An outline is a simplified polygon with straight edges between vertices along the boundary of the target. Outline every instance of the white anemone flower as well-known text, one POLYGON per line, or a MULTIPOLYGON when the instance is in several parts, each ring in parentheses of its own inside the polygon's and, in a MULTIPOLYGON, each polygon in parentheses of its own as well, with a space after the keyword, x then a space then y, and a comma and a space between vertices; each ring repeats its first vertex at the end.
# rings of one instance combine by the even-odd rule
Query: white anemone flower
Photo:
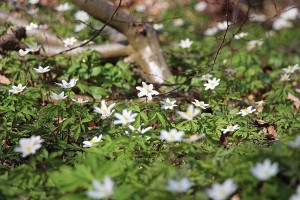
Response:
POLYGON ((211 36, 215 35, 218 31, 218 28, 216 27, 210 27, 212 28, 207 28, 204 32, 203 34, 206 36, 211 36))
POLYGON ((238 129, 239 129, 239 126, 238 125, 234 125, 234 126, 230 124, 228 125, 227 126, 225 129, 221 129, 221 130, 224 134, 228 132, 233 132, 238 129))
POLYGON ((50 66, 46 66, 46 67, 39 66, 38 68, 32 68, 38 73, 45 73, 50 71, 50 66))
POLYGON ((62 83, 55 83, 58 85, 63 88, 68 89, 68 88, 72 88, 77 84, 75 83, 79 80, 75 78, 72 78, 69 83, 64 80, 62 80, 62 83))
POLYGON ((32 53, 39 51, 41 47, 41 46, 36 43, 35 43, 32 45, 28 44, 27 46, 29 47, 24 50, 22 49, 19 50, 19 54, 20 56, 24 56, 31 52, 34 52, 32 53))
POLYGON ((102 134, 97 137, 98 136, 96 136, 91 139, 93 140, 88 141, 84 141, 83 143, 84 145, 83 146, 84 148, 91 147, 96 143, 101 142, 102 136, 102 134))
POLYGON ((40 3, 39 2, 39 0, 28 0, 28 4, 29 3, 33 5, 40 3))
POLYGON ((186 178, 182 178, 181 180, 177 181, 173 179, 169 179, 168 182, 167 190, 172 192, 183 193, 189 190, 191 187, 192 186, 188 178, 184 177, 186 178))
POLYGON ((75 27, 74 32, 76 32, 76 33, 81 31, 85 29, 87 26, 86 24, 82 23, 78 24, 76 24, 75 27))
POLYGON ((62 100, 68 98, 66 97, 69 97, 64 95, 64 91, 63 91, 59 94, 55 94, 57 93, 52 92, 52 95, 50 96, 52 99, 57 101, 62 100))
POLYGON ((300 200, 300 186, 299 184, 296 190, 296 193, 292 195, 289 199, 290 200, 300 200))
POLYGON ((184 25, 184 20, 181 18, 176 18, 178 19, 174 19, 173 22, 173 26, 178 27, 180 27, 184 25))
POLYGON ((114 184, 113 180, 109 177, 105 177, 103 183, 93 179, 92 184, 94 188, 95 189, 87 191, 87 193, 86 193, 89 198, 95 199, 99 199, 108 198, 112 196, 113 192, 114 184))
POLYGON ((20 139, 20 146, 19 146, 16 148, 15 149, 16 152, 20 152, 22 153, 22 157, 26 157, 31 154, 35 154, 37 150, 41 148, 42 145, 41 144, 44 140, 39 136, 32 136, 29 138, 24 138, 20 139))
POLYGON ((288 144, 290 147, 295 148, 300 148, 300 134, 296 136, 295 141, 289 141, 288 144))
POLYGON ((205 90, 212 89, 210 90, 214 90, 217 85, 218 87, 220 80, 221 79, 212 78, 214 79, 209 79, 207 83, 204 84, 205 88, 205 90))
POLYGON ((29 47, 25 49, 25 51, 34 52, 32 53, 37 52, 40 50, 41 46, 36 43, 35 43, 32 45, 28 44, 27 46, 29 47))
POLYGON ((122 114, 116 113, 113 115, 119 120, 115 120, 114 123, 115 124, 120 124, 125 125, 129 123, 131 123, 135 121, 135 117, 139 114, 135 113, 131 113, 133 112, 131 110, 127 111, 125 108, 122 112, 122 114))
POLYGON ((101 119, 105 119, 111 115, 115 110, 112 110, 112 108, 117 104, 115 103, 114 103, 110 105, 107 107, 105 100, 103 100, 101 101, 101 105, 100 109, 99 107, 94 107, 94 112, 99 113, 97 114, 101 114, 101 119))
POLYGON ((287 28, 289 28, 293 27, 293 23, 281 17, 276 18, 273 22, 272 27, 275 30, 279 30, 287 28))
POLYGON ((89 16, 87 12, 80 10, 81 11, 77 11, 74 15, 75 19, 83 22, 87 22, 89 20, 89 16))
POLYGON ((200 1, 202 2, 198 2, 197 5, 196 3, 194 7, 195 11, 200 12, 204 11, 207 7, 209 5, 204 1, 200 1))
POLYGON ((236 191, 237 187, 237 186, 233 181, 232 179, 228 179, 222 184, 216 183, 212 185, 212 187, 206 190, 207 195, 212 199, 215 200, 224 200, 228 198, 230 196, 236 191))
POLYGON ((168 110, 167 109, 173 110, 174 107, 179 105, 174 104, 176 103, 176 100, 172 101, 168 98, 167 97, 166 101, 160 101, 160 102, 162 105, 162 109, 168 110))
POLYGON ((164 25, 163 24, 159 24, 155 23, 154 25, 153 23, 153 28, 157 31, 159 31, 163 29, 164 25))
POLYGON ((216 26, 219 30, 226 30, 229 25, 230 27, 231 23, 231 22, 224 21, 222 22, 218 22, 216 26))
POLYGON ((188 38, 187 38, 183 40, 180 40, 179 46, 183 49, 188 48, 190 48, 193 42, 188 38))
POLYGON ((23 57, 24 56, 28 54, 30 52, 27 50, 20 49, 19 51, 19 55, 23 57))
POLYGON ((256 163, 256 165, 250 169, 251 172, 253 176, 254 176, 259 180, 263 181, 269 179, 269 178, 274 176, 278 173, 279 169, 278 168, 279 164, 276 162, 272 164, 270 160, 269 159, 265 159, 262 163, 256 163))
POLYGON ((261 39, 259 40, 252 40, 247 43, 246 49, 249 51, 255 48, 256 47, 262 46, 263 42, 263 40, 261 39))
POLYGON ((161 134, 160 137, 161 140, 164 140, 168 142, 176 142, 181 141, 184 134, 184 132, 182 131, 177 131, 176 129, 172 129, 169 131, 163 130, 159 133, 161 134))
POLYGON ((192 121, 194 117, 200 113, 200 109, 196 108, 194 110, 194 106, 193 105, 189 105, 189 106, 186 112, 184 112, 178 111, 178 113, 183 119, 187 119, 188 121, 192 121))
POLYGON ((153 84, 149 84, 148 86, 145 82, 142 82, 143 87, 137 87, 135 88, 141 92, 138 93, 138 97, 146 96, 148 100, 152 100, 152 95, 157 95, 160 93, 155 90, 153 90, 153 84))
POLYGON ((294 64, 296 65, 291 65, 293 66, 290 65, 286 68, 281 69, 284 71, 284 73, 289 74, 291 74, 298 70, 299 70, 299 68, 298 64, 294 64))
POLYGON ((70 4, 68 3, 63 3, 65 4, 61 4, 56 7, 55 8, 56 11, 60 12, 64 12, 70 9, 70 4))
POLYGON ((290 74, 282 74, 280 80, 283 81, 289 81, 290 79, 290 74))
POLYGON ((27 87, 22 85, 23 84, 17 84, 19 85, 15 86, 13 84, 12 89, 9 90, 10 93, 16 94, 21 92, 27 87))
POLYGON ((256 111, 256 109, 252 109, 252 106, 250 106, 244 109, 241 109, 240 112, 236 113, 238 114, 241 114, 241 116, 245 116, 256 111))
POLYGON ((198 101, 196 98, 193 103, 192 101, 192 105, 193 104, 197 107, 199 107, 203 109, 204 109, 208 108, 206 107, 209 106, 209 104, 205 104, 205 102, 203 101, 198 101))
POLYGON ((280 18, 282 18, 286 20, 296 20, 298 18, 299 12, 298 8, 287 7, 280 15, 280 18))
POLYGON ((249 33, 243 32, 240 33, 235 35, 234 34, 234 39, 237 40, 241 39, 249 35, 247 34, 249 33))
POLYGON ((141 4, 135 6, 135 11, 141 13, 145 12, 147 9, 147 7, 145 5, 141 4))

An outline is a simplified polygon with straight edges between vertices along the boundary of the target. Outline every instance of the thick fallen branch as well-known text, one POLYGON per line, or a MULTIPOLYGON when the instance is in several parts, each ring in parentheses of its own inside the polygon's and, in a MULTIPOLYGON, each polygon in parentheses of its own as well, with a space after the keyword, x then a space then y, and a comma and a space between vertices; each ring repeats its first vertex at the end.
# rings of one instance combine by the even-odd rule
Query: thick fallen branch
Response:
MULTIPOLYGON (((40 52, 41 55, 49 57, 53 55, 56 55, 63 51, 70 49, 65 47, 59 42, 57 46, 55 41, 50 42, 51 46, 45 41, 49 41, 47 36, 52 35, 47 32, 35 30, 33 31, 26 31, 24 27, 20 26, 16 27, 12 27, 8 28, 5 34, 0 37, 0 49, 4 51, 16 50, 28 48, 25 44, 21 42, 21 38, 22 39, 26 37, 26 32, 35 33, 36 38, 38 42, 43 42, 43 48, 40 52)), ((77 56, 85 51, 96 51, 100 53, 103 59, 104 58, 122 57, 130 55, 134 51, 130 45, 126 45, 119 43, 110 43, 112 44, 94 45, 88 45, 74 49, 70 51, 65 52, 66 55, 73 56, 77 56)))
POLYGON ((26 37, 26 32, 24 27, 9 27, 11 28, 7 29, 6 33, 1 36, 0 39, 0 49, 4 51, 15 50, 23 49, 27 46, 21 42, 21 39, 26 37))
MULTIPOLYGON (((74 0, 73 2, 94 17, 101 20, 104 24, 110 22, 108 25, 125 35, 129 42, 129 46, 125 46, 121 44, 117 43, 101 45, 93 45, 81 46, 70 51, 65 51, 69 49, 64 47, 63 46, 62 38, 45 30, 38 29, 26 30, 27 37, 32 37, 36 38, 37 42, 43 45, 43 50, 39 52, 45 56, 50 56, 60 54, 62 51, 65 54, 70 56, 77 55, 86 50, 97 51, 105 58, 124 56, 130 55, 137 63, 141 68, 142 76, 149 82, 162 84, 160 83, 167 79, 170 73, 165 61, 162 50, 160 46, 156 32, 149 23, 135 23, 138 21, 132 16, 118 10, 115 16, 113 13, 117 10, 114 7, 102 0, 74 0), (114 16, 113 20, 109 19, 114 16)), ((24 20, 18 19, 0 11, 0 24, 4 24, 5 22, 9 22, 15 25, 21 25, 23 26, 29 24, 24 20)))
POLYGON ((125 35, 127 38, 129 43, 132 47, 134 51, 133 56, 137 63, 142 69, 144 77, 147 81, 160 84, 167 79, 170 74, 169 70, 164 59, 162 50, 159 43, 156 31, 152 28, 151 24, 147 23, 141 23, 131 15, 129 15, 122 11, 118 10, 112 21, 110 18, 116 9, 105 1, 101 0, 72 0, 72 2, 95 18, 100 20, 104 23, 110 22, 109 25, 125 35))
MULTIPOLYGON (((130 55, 133 50, 131 46, 129 45, 125 45, 118 43, 109 43, 111 44, 95 45, 91 45, 80 47, 77 48, 70 51, 65 52, 66 55, 73 56, 77 56, 83 52, 86 51, 96 51, 100 53, 102 58, 125 57, 124 56, 130 55)), ((41 54, 48 57, 52 55, 56 55, 63 51, 67 50, 68 48, 60 46, 47 45, 43 45, 43 47, 44 51, 41 51, 41 54)))

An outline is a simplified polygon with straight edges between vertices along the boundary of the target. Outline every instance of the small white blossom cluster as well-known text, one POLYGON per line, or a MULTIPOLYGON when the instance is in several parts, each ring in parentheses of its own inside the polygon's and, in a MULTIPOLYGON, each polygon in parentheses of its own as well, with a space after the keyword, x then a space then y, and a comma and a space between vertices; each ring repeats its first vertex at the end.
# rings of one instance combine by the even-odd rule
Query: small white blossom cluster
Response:
POLYGON ((256 47, 262 46, 262 45, 264 41, 261 39, 259 40, 252 40, 247 43, 246 49, 249 51, 250 51, 256 47))
POLYGON ((235 35, 234 34, 234 39, 237 40, 241 39, 249 35, 247 34, 249 33, 243 32, 240 33, 235 35))
MULTIPOLYGON (((89 17, 88 13, 85 12, 85 11, 79 10, 81 11, 77 11, 74 15, 75 19, 79 21, 80 21, 80 23, 75 25, 75 30, 73 31, 78 32, 79 32, 84 29, 86 28, 86 24, 84 23, 87 23, 89 21, 89 17)), ((77 41, 76 39, 75 43, 77 41)), ((71 45, 72 47, 72 44, 71 45)))
POLYGON ((29 3, 33 5, 40 3, 39 2, 39 0, 28 0, 28 4, 29 3))
POLYGON ((297 64, 293 65, 289 65, 287 68, 283 68, 282 71, 285 72, 281 75, 281 79, 279 80, 286 82, 284 81, 289 81, 290 79, 290 75, 294 73, 295 71, 299 70, 299 65, 297 64))
POLYGON ((71 7, 69 3, 63 3, 65 4, 61 4, 56 7, 55 6, 55 10, 59 12, 63 12, 68 11, 71 7))
POLYGON ((67 38, 63 40, 64 46, 67 47, 72 47, 77 41, 77 39, 73 37, 69 37, 71 38, 67 38))
POLYGON ((224 21, 222 22, 218 22, 216 25, 216 26, 209 28, 204 31, 204 35, 207 36, 212 36, 221 31, 223 31, 227 29, 232 23, 229 21, 224 21))
POLYGON ((183 49, 190 48, 193 43, 189 38, 185 38, 187 39, 180 40, 179 45, 179 47, 183 49))
POLYGON ((25 26, 26 31, 37 29, 39 28, 39 25, 35 23, 31 22, 30 24, 25 26))
POLYGON ((194 7, 195 11, 200 12, 204 11, 207 7, 208 5, 205 1, 201 1, 197 3, 197 5, 196 3, 194 7))
POLYGON ((178 19, 174 19, 173 22, 173 26, 178 27, 180 27, 184 25, 184 20, 181 18, 176 18, 178 19))

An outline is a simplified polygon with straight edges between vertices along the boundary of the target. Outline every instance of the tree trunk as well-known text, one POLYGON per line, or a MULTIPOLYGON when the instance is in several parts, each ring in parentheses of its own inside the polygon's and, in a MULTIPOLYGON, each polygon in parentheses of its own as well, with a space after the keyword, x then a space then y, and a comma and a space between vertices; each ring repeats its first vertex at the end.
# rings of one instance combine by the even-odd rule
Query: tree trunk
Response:
POLYGON ((104 23, 109 23, 108 25, 114 28, 118 31, 124 34, 127 38, 129 43, 133 49, 133 57, 137 63, 142 69, 143 73, 143 77, 149 82, 161 84, 165 80, 167 79, 170 74, 170 72, 166 64, 161 47, 160 46, 156 31, 152 28, 151 24, 147 23, 143 23, 132 16, 120 10, 119 9, 112 20, 109 20, 115 11, 117 9, 103 0, 72 0, 73 3, 90 14, 90 15, 104 23))

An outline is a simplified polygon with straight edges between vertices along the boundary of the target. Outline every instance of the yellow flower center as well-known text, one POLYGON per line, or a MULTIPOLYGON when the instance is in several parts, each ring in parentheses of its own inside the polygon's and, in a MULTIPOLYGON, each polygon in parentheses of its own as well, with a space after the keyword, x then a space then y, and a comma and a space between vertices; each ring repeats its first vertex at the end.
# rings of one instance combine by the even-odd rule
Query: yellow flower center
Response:
POLYGON ((24 150, 26 150, 28 152, 32 151, 33 148, 32 145, 29 145, 25 146, 24 150))
POLYGON ((151 90, 147 85, 145 88, 146 93, 150 93, 151 91, 151 90))
POLYGON ((96 138, 94 138, 89 142, 92 144, 96 143, 96 141, 97 143, 96 138))
POLYGON ((187 117, 192 118, 193 116, 193 112, 187 112, 185 113, 187 117))
POLYGON ((103 108, 102 107, 101 112, 105 113, 109 111, 108 110, 107 108, 103 108))
POLYGON ((130 119, 128 115, 125 115, 123 116, 126 121, 128 121, 130 119))
POLYGON ((233 126, 232 125, 228 125, 227 128, 228 130, 232 131, 233 130, 233 126))
POLYGON ((78 103, 83 103, 83 98, 78 98, 77 102, 78 100, 78 103))

